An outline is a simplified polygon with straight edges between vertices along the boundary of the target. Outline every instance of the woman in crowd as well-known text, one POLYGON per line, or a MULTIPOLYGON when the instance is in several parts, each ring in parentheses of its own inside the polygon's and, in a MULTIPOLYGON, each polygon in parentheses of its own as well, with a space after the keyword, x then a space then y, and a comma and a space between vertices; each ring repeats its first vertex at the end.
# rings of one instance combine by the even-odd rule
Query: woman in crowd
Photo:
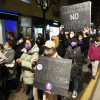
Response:
MULTIPOLYGON (((26 39, 23 37, 21 37, 17 43, 17 46, 15 58, 16 59, 20 58, 23 53, 21 50, 25 47, 25 45, 26 39)), ((20 85, 21 86, 20 82, 21 68, 22 68, 20 64, 17 64, 17 72, 18 84, 17 91, 21 90, 20 89, 20 85)))
MULTIPOLYGON (((55 58, 60 58, 60 57, 57 52, 56 49, 55 43, 53 41, 49 40, 47 41, 46 42, 44 46, 44 52, 42 56, 52 57, 55 58)), ((52 93, 48 91, 45 91, 43 94, 43 100, 57 100, 57 95, 52 93)))
POLYGON ((15 33, 13 31, 9 31, 8 33, 8 37, 13 43, 13 48, 16 52, 17 39, 15 36, 15 33))
POLYGON ((3 54, 5 55, 6 59, 4 63, 4 66, 2 68, 2 78, 4 93, 5 91, 7 96, 8 95, 10 88, 11 84, 9 83, 13 83, 10 81, 16 77, 16 75, 15 68, 16 70, 14 57, 15 55, 15 51, 11 48, 13 48, 13 43, 10 39, 9 41, 6 41, 4 45, 4 49, 3 54))
POLYGON ((83 40, 83 36, 81 32, 79 32, 78 37, 78 45, 80 46, 82 53, 83 54, 84 54, 84 50, 83 45, 84 45, 83 40))
MULTIPOLYGON (((16 55, 16 59, 20 58, 23 53, 21 50, 25 47, 25 45, 26 39, 23 37, 21 37, 17 43, 16 55)), ((20 66, 19 64, 18 69, 18 72, 17 70, 18 74, 19 76, 20 74, 20 69, 22 68, 19 68, 20 66)))
POLYGON ((90 41, 90 37, 88 36, 89 30, 90 32, 89 28, 85 28, 83 32, 83 46, 84 52, 84 56, 87 57, 88 49, 89 51, 90 41))
POLYGON ((74 38, 71 39, 71 45, 69 45, 66 51, 65 56, 66 59, 72 59, 72 65, 71 78, 73 85, 73 91, 72 98, 76 98, 77 97, 78 83, 79 77, 81 76, 82 68, 82 56, 81 49, 78 45, 78 39, 74 37, 74 38))
POLYGON ((55 42, 56 49, 59 45, 59 37, 57 36, 52 36, 51 40, 55 42))
POLYGON ((96 75, 99 64, 100 60, 100 36, 99 34, 96 38, 96 39, 91 45, 88 52, 88 55, 87 55, 90 60, 91 60, 92 68, 92 78, 95 79, 95 75, 96 75))
POLYGON ((44 47, 43 49, 44 42, 43 35, 40 33, 38 33, 38 37, 36 41, 37 46, 38 44, 39 50, 39 54, 41 55, 44 51, 44 47))
POLYGON ((56 50, 59 56, 64 57, 64 47, 61 40, 60 41, 58 36, 52 36, 51 40, 55 42, 56 50))
POLYGON ((35 41, 32 39, 28 39, 30 40, 26 40, 25 46, 26 47, 22 49, 23 54, 22 55, 20 58, 15 61, 19 64, 21 64, 22 67, 21 78, 20 78, 22 82, 22 79, 24 83, 26 86, 27 84, 30 89, 29 97, 28 100, 34 100, 33 97, 33 87, 34 77, 34 73, 35 69, 32 67, 33 61, 34 59, 38 57, 39 49, 37 45, 36 43, 35 45, 35 41))

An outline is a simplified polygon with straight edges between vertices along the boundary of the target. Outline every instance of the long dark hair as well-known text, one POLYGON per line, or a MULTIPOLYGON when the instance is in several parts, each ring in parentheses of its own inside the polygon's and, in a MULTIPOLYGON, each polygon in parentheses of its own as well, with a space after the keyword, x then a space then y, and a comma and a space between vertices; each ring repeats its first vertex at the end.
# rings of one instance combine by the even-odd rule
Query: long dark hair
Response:
POLYGON ((35 44, 35 40, 33 39, 26 39, 30 41, 31 45, 32 48, 35 44))

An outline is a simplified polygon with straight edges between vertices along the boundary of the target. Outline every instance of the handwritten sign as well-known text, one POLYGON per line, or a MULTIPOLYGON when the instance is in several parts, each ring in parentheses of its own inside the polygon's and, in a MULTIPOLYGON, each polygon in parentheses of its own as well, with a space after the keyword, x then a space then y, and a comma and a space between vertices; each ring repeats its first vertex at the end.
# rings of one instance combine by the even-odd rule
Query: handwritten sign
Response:
POLYGON ((72 60, 68 59, 62 59, 47 57, 39 57, 39 58, 36 71, 35 73, 35 77, 33 86, 39 89, 46 91, 51 91, 53 93, 65 96, 69 95, 68 94, 70 79, 70 75, 72 63, 72 60))
POLYGON ((89 27, 90 29, 91 24, 90 26, 91 22, 91 2, 89 1, 87 2, 76 4, 69 6, 63 6, 61 9, 62 23, 64 26, 64 30, 69 32, 72 31, 80 31, 87 27, 89 27))

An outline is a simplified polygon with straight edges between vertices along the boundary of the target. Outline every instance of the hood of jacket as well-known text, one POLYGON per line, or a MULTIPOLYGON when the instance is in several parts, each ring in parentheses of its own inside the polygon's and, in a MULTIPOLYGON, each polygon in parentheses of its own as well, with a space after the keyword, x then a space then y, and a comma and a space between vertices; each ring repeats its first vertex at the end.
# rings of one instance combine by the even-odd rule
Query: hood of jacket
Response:
POLYGON ((30 55, 34 53, 35 52, 39 52, 39 49, 36 43, 35 44, 28 52, 27 51, 24 47, 21 51, 24 53, 26 53, 30 54, 30 55))

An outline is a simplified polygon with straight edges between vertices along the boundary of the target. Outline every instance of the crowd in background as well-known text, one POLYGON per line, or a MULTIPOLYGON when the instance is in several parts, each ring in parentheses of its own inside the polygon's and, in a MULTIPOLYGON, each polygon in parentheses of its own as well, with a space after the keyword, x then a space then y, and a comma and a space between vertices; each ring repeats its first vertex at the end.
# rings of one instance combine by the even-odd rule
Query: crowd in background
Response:
POLYGON ((7 100, 7 98, 9 95, 11 91, 10 91, 12 87, 12 82, 14 86, 17 92, 21 90, 20 89, 22 86, 22 82, 27 88, 26 95, 30 95, 29 96, 28 100, 63 100, 64 98, 63 96, 57 95, 52 93, 48 91, 43 91, 33 87, 34 77, 34 73, 36 69, 36 64, 38 60, 39 55, 62 59, 63 58, 68 59, 72 59, 72 65, 71 74, 70 83, 73 89, 72 98, 76 98, 77 97, 77 93, 79 81, 80 78, 82 73, 82 67, 84 63, 85 58, 87 58, 91 61, 90 65, 92 66, 92 78, 95 79, 95 78, 99 64, 100 58, 100 52, 99 54, 100 48, 100 35, 90 35, 89 32, 90 31, 89 28, 85 28, 83 31, 73 32, 64 32, 63 30, 64 26, 62 24, 61 29, 61 33, 60 31, 59 36, 52 36, 51 40, 44 40, 43 36, 40 32, 38 35, 38 37, 35 42, 35 40, 30 38, 29 36, 23 37, 23 35, 20 35, 19 39, 17 40, 13 32, 9 32, 8 36, 9 40, 4 43, 6 44, 0 44, 0 90, 1 90, 0 94, 0 98, 2 98, 2 100, 7 100), (14 80, 17 82, 13 82, 14 80), (4 57, 2 55, 3 53, 4 57))

